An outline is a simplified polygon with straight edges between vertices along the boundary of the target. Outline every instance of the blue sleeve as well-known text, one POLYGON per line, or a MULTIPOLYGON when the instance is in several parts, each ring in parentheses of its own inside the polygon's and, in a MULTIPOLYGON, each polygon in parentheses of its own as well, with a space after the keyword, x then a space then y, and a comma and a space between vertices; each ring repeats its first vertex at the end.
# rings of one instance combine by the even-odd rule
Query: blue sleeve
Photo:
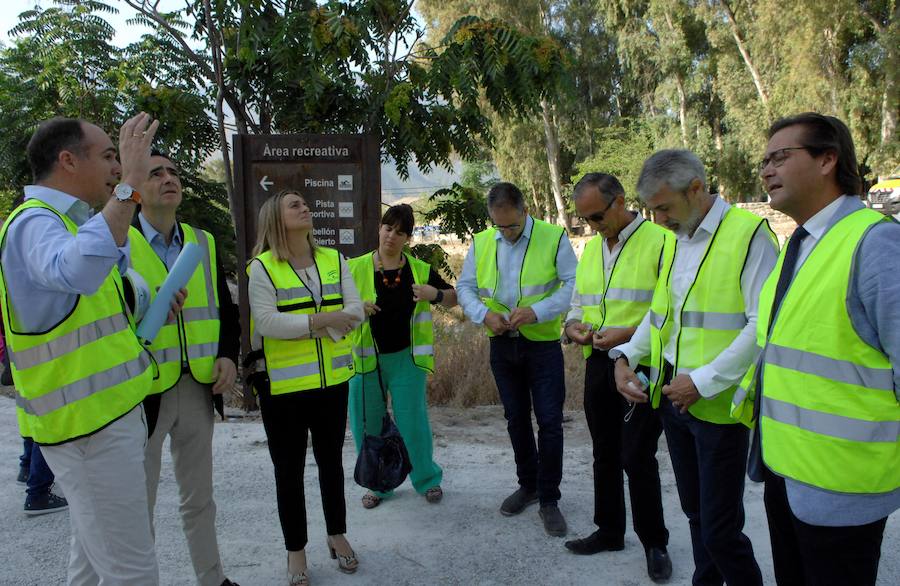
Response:
POLYGON ((475 324, 482 324, 485 316, 488 310, 487 306, 483 303, 478 292, 477 281, 477 276, 474 255, 474 241, 469 249, 463 265, 462 271, 456 285, 458 303, 461 307, 468 318, 475 324))
POLYGON ((538 323, 550 321, 569 311, 576 278, 577 259, 567 235, 563 234, 559 243, 556 260, 558 279, 562 282, 562 286, 554 292, 551 296, 536 303, 531 306, 537 318, 538 323))
POLYGON ((7 246, 21 252, 27 277, 36 287, 61 293, 90 295, 97 291, 115 265, 122 273, 127 269, 128 245, 117 247, 103 214, 96 214, 79 228, 77 234, 73 235, 56 215, 49 211, 36 210, 25 213, 11 225, 7 237, 7 246))
POLYGON ((900 225, 896 222, 886 222, 873 227, 863 239, 858 249, 848 295, 848 310, 855 329, 862 339, 874 347, 882 349, 888 357, 893 367, 894 387, 895 393, 900 401, 900 277, 900 225))

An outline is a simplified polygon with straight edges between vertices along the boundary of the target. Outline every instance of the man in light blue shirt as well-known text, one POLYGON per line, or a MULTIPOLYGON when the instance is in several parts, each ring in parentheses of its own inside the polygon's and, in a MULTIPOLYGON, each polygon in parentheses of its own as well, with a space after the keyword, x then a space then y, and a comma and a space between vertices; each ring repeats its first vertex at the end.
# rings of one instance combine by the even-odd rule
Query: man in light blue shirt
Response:
POLYGON ((560 495, 563 447, 562 408, 565 397, 563 358, 559 341, 562 315, 568 310, 574 285, 577 260, 563 228, 533 218, 526 212, 521 191, 510 183, 499 183, 490 190, 487 200, 489 214, 494 226, 476 235, 466 258, 457 287, 459 302, 469 319, 486 327, 490 340, 491 367, 499 392, 515 457, 519 488, 502 503, 501 513, 508 516, 518 514, 531 504, 540 501, 540 515, 547 533, 554 536, 566 535, 566 523, 557 505, 560 495), (536 444, 531 422, 532 405, 538 425, 538 436, 536 444))
MULTIPOLYGON (((131 189, 149 173, 149 148, 158 124, 142 113, 123 124, 119 144, 120 166, 115 146, 107 134, 97 126, 81 120, 57 118, 42 123, 31 138, 27 152, 36 185, 25 187, 26 200, 40 200, 44 207, 29 205, 10 214, 2 247, 2 274, 6 290, 8 336, 58 335, 38 348, 53 356, 79 351, 84 344, 101 341, 118 327, 112 319, 93 323, 60 336, 56 332, 79 307, 98 303, 95 293, 107 284, 111 271, 126 269, 128 252, 127 233, 140 195, 131 189), (76 234, 69 231, 63 215, 78 227, 76 234), (74 347, 66 346, 67 339, 76 341, 74 347), (94 216, 92 208, 102 210, 94 216)), ((147 507, 142 450, 148 434, 140 404, 112 414, 116 418, 86 435, 43 444, 41 450, 68 499, 72 532, 68 584, 110 584, 158 585, 158 571, 147 507)), ((137 369, 118 366, 46 393, 60 398, 59 405, 46 402, 35 408, 23 392, 21 372, 34 368, 35 355, 27 351, 11 353, 21 409, 33 417, 49 416, 61 409, 68 409, 72 419, 96 417, 97 410, 124 403, 115 398, 119 388, 129 388, 129 400, 140 393, 150 362, 148 357, 137 369), (85 405, 84 388, 108 394, 108 404, 85 405)), ((139 343, 135 337, 122 352, 132 352, 139 343)), ((117 320, 129 328, 127 319, 117 320)))

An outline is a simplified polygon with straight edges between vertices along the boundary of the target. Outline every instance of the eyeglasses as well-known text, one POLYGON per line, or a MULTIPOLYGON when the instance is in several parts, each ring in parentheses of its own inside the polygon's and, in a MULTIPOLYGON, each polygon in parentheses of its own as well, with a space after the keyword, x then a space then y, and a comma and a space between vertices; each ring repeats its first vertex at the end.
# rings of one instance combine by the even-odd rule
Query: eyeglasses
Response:
POLYGON ((581 216, 581 220, 588 222, 598 223, 602 222, 606 214, 614 203, 615 203, 616 199, 609 202, 605 209, 599 212, 594 213, 587 216, 581 216))
POLYGON ((758 165, 758 172, 761 175, 770 162, 775 168, 782 166, 789 157, 788 152, 794 150, 810 150, 811 147, 805 146, 800 146, 796 147, 786 147, 773 151, 770 155, 763 158, 758 165))
POLYGON ((507 230, 514 230, 520 227, 520 224, 516 223, 504 225, 496 224, 492 224, 493 228, 504 231, 507 230))

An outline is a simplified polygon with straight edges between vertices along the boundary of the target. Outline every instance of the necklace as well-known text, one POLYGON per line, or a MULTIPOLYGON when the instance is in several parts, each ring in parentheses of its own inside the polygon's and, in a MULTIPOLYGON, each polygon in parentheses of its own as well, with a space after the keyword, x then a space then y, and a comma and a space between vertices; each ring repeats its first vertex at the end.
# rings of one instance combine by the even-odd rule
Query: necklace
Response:
POLYGON ((388 279, 389 278, 385 275, 380 253, 376 253, 376 264, 377 270, 381 277, 384 286, 391 289, 396 288, 401 282, 401 275, 402 269, 405 263, 405 258, 402 254, 400 258, 400 263, 397 269, 397 273, 392 282, 388 279))

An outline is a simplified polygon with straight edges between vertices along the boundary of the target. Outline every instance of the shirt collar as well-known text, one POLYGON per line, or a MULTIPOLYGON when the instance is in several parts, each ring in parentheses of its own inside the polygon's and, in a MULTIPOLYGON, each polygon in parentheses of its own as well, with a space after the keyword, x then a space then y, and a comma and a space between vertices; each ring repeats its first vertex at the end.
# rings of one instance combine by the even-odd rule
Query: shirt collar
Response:
POLYGON ((634 219, 621 230, 618 236, 618 242, 624 243, 637 229, 645 220, 639 212, 629 212, 635 214, 634 219))
MULTIPOLYGON (((511 246, 515 244, 520 240, 524 238, 524 239, 529 240, 533 229, 534 222, 530 214, 526 216, 525 226, 522 233, 519 238, 515 243, 511 243, 506 241, 511 246)), ((504 239, 500 231, 500 230, 495 230, 495 240, 504 239)))
MULTIPOLYGON (((138 216, 142 232, 145 238, 149 242, 153 242, 158 236, 164 246, 166 244, 164 236, 160 232, 155 229, 145 217, 142 212, 138 212, 138 216)), ((176 224, 173 228, 174 234, 172 243, 181 247, 181 236, 176 224)))
POLYGON ((698 232, 704 232, 709 235, 714 234, 725 215, 731 207, 726 201, 717 195, 714 195, 714 201, 712 206, 695 231, 693 236, 689 237, 686 235, 679 235, 676 237, 680 240, 689 241, 696 237, 698 232))
POLYGON ((29 185, 24 188, 25 200, 36 199, 50 206, 69 217, 75 224, 79 226, 85 223, 88 219, 94 215, 94 211, 87 202, 64 192, 55 189, 40 185, 29 185))
POLYGON ((835 213, 844 201, 846 196, 842 196, 837 198, 822 209, 806 221, 803 226, 812 237, 817 241, 821 239, 829 227, 831 219, 835 213))

